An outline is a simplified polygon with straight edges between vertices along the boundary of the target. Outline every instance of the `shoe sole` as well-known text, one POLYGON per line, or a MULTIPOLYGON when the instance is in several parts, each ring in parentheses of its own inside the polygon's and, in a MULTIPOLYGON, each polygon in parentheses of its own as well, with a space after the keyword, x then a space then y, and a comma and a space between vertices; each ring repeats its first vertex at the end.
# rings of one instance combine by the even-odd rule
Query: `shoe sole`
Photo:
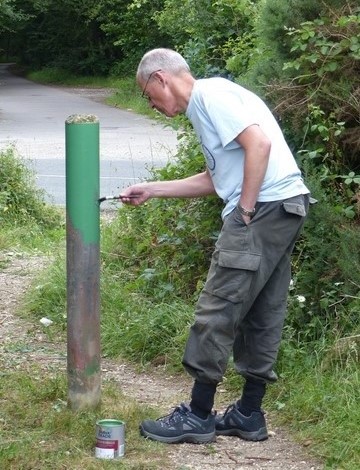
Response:
POLYGON ((150 433, 143 429, 140 425, 140 434, 144 437, 152 440, 170 444, 184 443, 203 444, 210 443, 216 441, 216 436, 215 431, 210 433, 204 434, 192 434, 190 433, 179 436, 161 436, 154 434, 150 433))
POLYGON ((263 441, 267 439, 268 439, 268 435, 267 430, 266 428, 260 428, 259 430, 252 432, 248 432, 235 428, 227 430, 216 430, 216 435, 231 436, 236 436, 245 440, 252 441, 263 441))

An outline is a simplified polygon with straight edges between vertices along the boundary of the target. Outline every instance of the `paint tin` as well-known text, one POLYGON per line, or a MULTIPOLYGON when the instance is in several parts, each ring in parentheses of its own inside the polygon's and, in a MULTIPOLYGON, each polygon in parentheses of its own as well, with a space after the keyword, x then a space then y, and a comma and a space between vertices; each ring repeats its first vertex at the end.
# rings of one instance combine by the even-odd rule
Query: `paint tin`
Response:
POLYGON ((96 438, 95 457, 105 459, 116 459, 124 456, 125 448, 125 423, 122 421, 114 419, 103 419, 96 422, 96 438))

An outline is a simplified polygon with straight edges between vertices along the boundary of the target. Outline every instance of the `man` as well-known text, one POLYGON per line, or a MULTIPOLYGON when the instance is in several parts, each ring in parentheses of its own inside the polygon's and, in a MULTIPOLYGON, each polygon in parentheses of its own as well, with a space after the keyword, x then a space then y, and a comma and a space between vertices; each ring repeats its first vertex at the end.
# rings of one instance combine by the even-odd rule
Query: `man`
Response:
POLYGON ((247 440, 260 441, 268 437, 265 419, 261 407, 267 384, 278 379, 273 369, 278 351, 286 308, 286 301, 290 278, 290 256, 305 219, 308 208, 309 192, 302 180, 300 172, 276 121, 267 107, 259 97, 238 85, 223 78, 195 79, 183 57, 175 51, 167 49, 154 49, 144 55, 137 69, 137 82, 151 106, 170 118, 184 112, 191 122, 201 144, 207 165, 206 171, 181 180, 145 182, 128 187, 121 196, 123 202, 138 206, 153 197, 199 197, 216 193, 224 202, 222 230, 216 243, 206 282, 197 304, 194 324, 191 328, 182 363, 194 379, 190 404, 180 404, 171 414, 157 420, 145 420, 140 427, 141 434, 151 439, 168 443, 190 442, 201 443, 214 441, 216 435, 235 435, 247 440), (217 384, 221 382, 231 353, 233 355, 235 368, 245 379, 241 399, 229 406, 224 414, 218 416, 212 411, 217 384))

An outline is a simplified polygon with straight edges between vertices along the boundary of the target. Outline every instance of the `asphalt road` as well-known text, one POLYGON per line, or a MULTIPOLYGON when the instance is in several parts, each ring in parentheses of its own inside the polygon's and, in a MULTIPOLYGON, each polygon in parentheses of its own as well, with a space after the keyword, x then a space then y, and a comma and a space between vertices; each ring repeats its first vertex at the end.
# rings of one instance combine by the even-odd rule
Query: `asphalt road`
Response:
POLYGON ((120 110, 99 102, 98 94, 83 89, 75 90, 37 84, 25 79, 11 74, 8 69, 8 64, 0 64, 0 150, 12 144, 36 174, 38 186, 45 190, 47 201, 57 205, 65 205, 65 121, 72 114, 92 114, 98 116, 100 123, 100 195, 116 195, 125 187, 148 176, 150 168, 164 165, 175 152, 177 141, 174 131, 157 123, 153 120, 140 116, 130 111, 120 110))

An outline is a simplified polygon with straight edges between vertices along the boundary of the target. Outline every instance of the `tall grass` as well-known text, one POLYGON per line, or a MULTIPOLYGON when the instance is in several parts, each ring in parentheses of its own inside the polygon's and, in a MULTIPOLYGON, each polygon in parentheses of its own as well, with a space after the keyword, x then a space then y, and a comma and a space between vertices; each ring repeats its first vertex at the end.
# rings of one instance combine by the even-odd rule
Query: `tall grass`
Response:
POLYGON ((149 443, 139 435, 138 428, 139 421, 155 414, 153 410, 137 403, 129 397, 123 395, 118 386, 109 382, 103 386, 103 400, 98 409, 78 412, 74 412, 67 408, 67 389, 64 375, 56 372, 48 373, 35 366, 28 370, 14 370, 1 360, 0 401, 1 417, 0 452, 0 468, 10 470, 20 470, 40 469, 57 470, 61 468, 70 468, 74 470, 87 469, 91 470, 119 468, 125 470, 152 470, 169 467, 165 454, 164 446, 149 443), (97 419, 114 418, 124 420, 126 425, 125 440, 125 459, 110 461, 96 459, 94 450, 96 439, 95 427, 97 419))
MULTIPOLYGON (((350 349, 342 354, 341 358, 334 356, 334 347, 329 341, 318 346, 314 345, 303 354, 303 359, 288 365, 282 364, 280 372, 280 381, 270 389, 267 398, 267 407, 276 411, 275 419, 278 424, 285 425, 293 431, 299 441, 307 444, 309 449, 324 461, 326 469, 332 469, 355 470, 360 467, 360 436, 358 430, 360 415, 359 401, 360 397, 360 365, 358 355, 352 354, 350 349)), ((287 359, 286 354, 282 361, 287 359)), ((299 349, 304 347, 299 344, 299 349)))

